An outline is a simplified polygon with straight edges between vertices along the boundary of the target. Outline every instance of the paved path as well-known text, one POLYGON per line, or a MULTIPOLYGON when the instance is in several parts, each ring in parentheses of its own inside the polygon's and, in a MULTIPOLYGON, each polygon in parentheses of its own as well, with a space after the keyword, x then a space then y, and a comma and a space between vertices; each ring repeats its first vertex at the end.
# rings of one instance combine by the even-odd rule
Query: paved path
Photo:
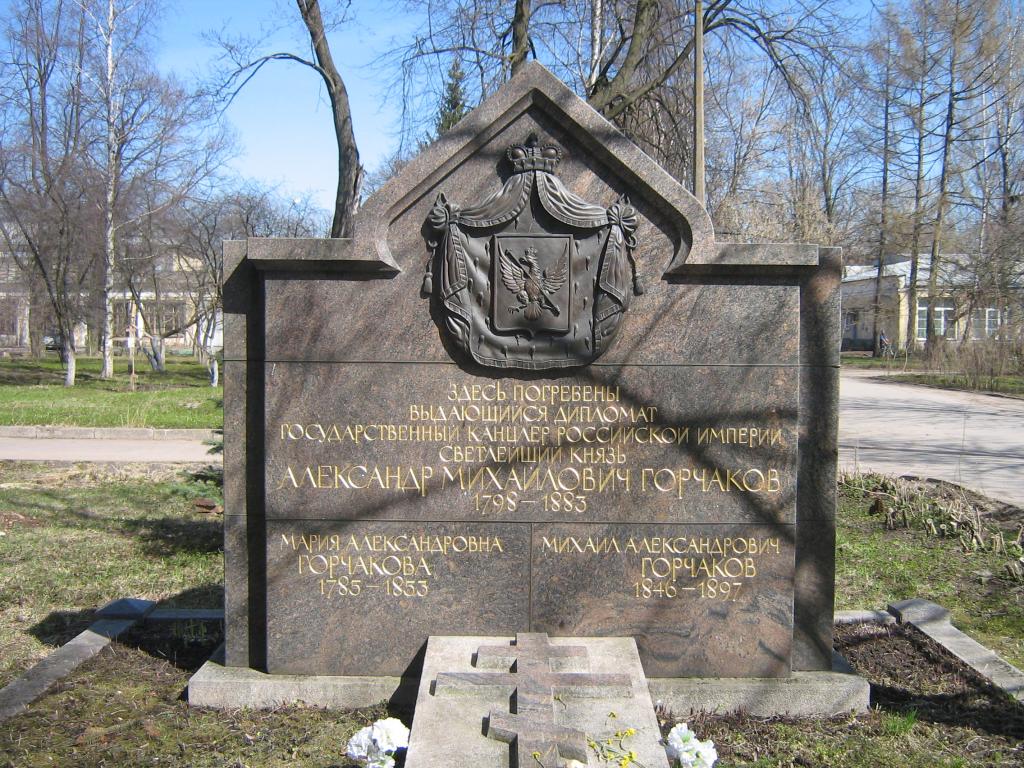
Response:
POLYGON ((9 437, 0 435, 0 459, 39 461, 149 462, 158 463, 214 463, 220 461, 220 457, 208 454, 210 446, 206 445, 200 440, 53 438, 37 438, 9 437))
POLYGON ((0 460, 130 462, 171 463, 217 463, 221 456, 208 454, 210 447, 206 442, 216 437, 211 430, 170 430, 166 429, 0 426, 0 460))
POLYGON ((843 369, 841 377, 840 408, 840 466, 844 469, 872 470, 889 474, 928 477, 954 482, 1004 501, 1024 507, 1024 400, 972 393, 949 391, 887 381, 876 372, 843 369))

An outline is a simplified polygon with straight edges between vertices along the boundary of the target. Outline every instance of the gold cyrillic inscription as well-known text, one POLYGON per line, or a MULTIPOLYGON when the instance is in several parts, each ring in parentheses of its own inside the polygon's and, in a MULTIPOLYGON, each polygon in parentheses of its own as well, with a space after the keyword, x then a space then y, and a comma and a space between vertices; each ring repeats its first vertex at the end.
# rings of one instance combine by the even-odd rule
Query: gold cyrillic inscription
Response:
MULTIPOLYGON (((529 509, 578 514, 591 510, 602 494, 640 493, 681 499, 708 494, 750 494, 772 496, 783 492, 784 476, 770 461, 782 451, 792 462, 793 428, 750 424, 701 427, 668 422, 656 406, 624 401, 619 386, 450 381, 439 393, 438 402, 407 402, 401 406, 403 422, 336 423, 317 420, 284 422, 276 426, 283 444, 328 446, 323 461, 277 464, 272 482, 276 490, 393 494, 421 498, 439 491, 459 490, 480 516, 529 509), (353 448, 384 443, 412 443, 425 445, 422 458, 410 447, 395 452, 410 463, 376 463, 353 448), (685 458, 698 457, 698 461, 645 460, 646 456, 672 454, 685 458), (749 450, 750 461, 739 459, 749 450)), ((386 449, 374 448, 372 456, 388 456, 386 449)))
POLYGON ((280 534, 278 548, 294 554, 294 574, 300 578, 313 580, 324 599, 352 598, 383 593, 392 597, 421 598, 427 596, 438 571, 438 558, 445 562, 452 557, 477 557, 504 554, 505 546, 499 536, 463 535, 433 535, 420 532, 415 533, 346 535, 311 532, 280 534))
MULTIPOLYGON (((623 592, 640 600, 665 599, 700 599, 736 601, 756 582, 764 565, 781 556, 782 549, 779 537, 631 536, 622 537, 613 535, 583 536, 541 536, 539 557, 580 558, 597 557, 626 559, 626 572, 632 574, 630 581, 622 586, 623 592)), ((596 563, 581 563, 580 569, 601 568, 596 563)))

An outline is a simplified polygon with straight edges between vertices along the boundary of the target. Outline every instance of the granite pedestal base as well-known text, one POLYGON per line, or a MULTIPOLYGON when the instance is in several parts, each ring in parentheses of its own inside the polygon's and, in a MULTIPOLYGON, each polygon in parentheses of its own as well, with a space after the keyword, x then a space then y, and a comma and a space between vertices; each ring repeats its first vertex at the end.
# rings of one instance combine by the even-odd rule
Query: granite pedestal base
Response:
MULTIPOLYGON (((866 710, 869 702, 869 683, 854 673, 838 656, 832 671, 812 672, 795 672, 788 678, 758 679, 717 678, 647 679, 651 699, 681 718, 697 710, 720 713, 742 711, 757 716, 789 714, 795 716, 830 716, 844 712, 866 710)), ((416 699, 419 680, 411 678, 271 675, 251 669, 224 666, 223 651, 219 651, 189 679, 188 702, 195 706, 223 709, 251 708, 267 709, 296 704, 335 709, 364 707, 387 701, 400 705, 411 705, 416 699)))
POLYGON ((272 709, 282 706, 302 705, 330 709, 345 709, 367 707, 386 701, 396 705, 411 705, 415 700, 419 679, 382 676, 314 676, 269 674, 248 668, 225 666, 223 646, 189 679, 187 699, 191 705, 219 709, 272 709))
POLYGON ((684 719, 692 712, 701 711, 719 714, 741 712, 758 717, 785 715, 796 717, 829 717, 843 713, 864 711, 869 707, 870 685, 866 679, 856 674, 841 656, 834 654, 832 671, 794 672, 787 678, 702 678, 648 679, 652 700, 679 719, 684 719))

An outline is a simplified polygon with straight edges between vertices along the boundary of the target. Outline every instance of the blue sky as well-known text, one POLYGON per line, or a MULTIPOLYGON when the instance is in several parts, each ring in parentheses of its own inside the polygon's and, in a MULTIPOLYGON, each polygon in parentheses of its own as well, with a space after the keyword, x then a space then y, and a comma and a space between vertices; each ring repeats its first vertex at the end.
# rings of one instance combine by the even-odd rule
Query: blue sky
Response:
MULTIPOLYGON (((332 211, 337 177, 337 155, 330 112, 319 77, 310 69, 294 63, 270 62, 245 87, 223 116, 237 135, 238 154, 229 165, 238 175, 276 186, 283 195, 296 196, 309 192, 320 207, 332 211)), ((347 14, 350 18, 329 36, 334 58, 349 90, 357 143, 364 167, 371 172, 397 148, 400 100, 390 95, 389 74, 373 63, 398 40, 406 43, 423 20, 403 15, 399 7, 402 0, 352 0, 347 14)), ((263 52, 286 50, 307 55, 310 44, 293 0, 157 0, 163 11, 152 27, 157 39, 155 50, 157 65, 166 73, 174 73, 185 80, 208 76, 220 49, 205 37, 221 31, 237 36, 260 37, 265 30, 272 30, 263 52)), ((867 11, 869 0, 850 0, 849 10, 867 11)), ((344 0, 321 0, 326 12, 344 4, 344 0)), ((19 0, 0 0, 4 11, 19 0)))
MULTIPOLYGON (((242 176, 279 186, 281 193, 294 196, 308 191, 322 208, 333 210, 337 157, 330 110, 319 78, 314 71, 295 63, 271 61, 248 83, 224 114, 237 135, 239 153, 230 166, 242 176)), ((351 20, 329 35, 333 56, 349 91, 357 142, 364 167, 371 171, 397 147, 398 102, 387 99, 387 76, 371 65, 396 37, 407 36, 414 22, 384 2, 353 0, 349 13, 351 20)), ((158 21, 157 63, 163 71, 176 73, 183 78, 205 75, 219 50, 203 38, 204 34, 224 30, 237 35, 259 36, 264 29, 274 30, 265 52, 286 50, 306 55, 310 43, 292 0, 176 0, 165 4, 164 17, 158 21)))

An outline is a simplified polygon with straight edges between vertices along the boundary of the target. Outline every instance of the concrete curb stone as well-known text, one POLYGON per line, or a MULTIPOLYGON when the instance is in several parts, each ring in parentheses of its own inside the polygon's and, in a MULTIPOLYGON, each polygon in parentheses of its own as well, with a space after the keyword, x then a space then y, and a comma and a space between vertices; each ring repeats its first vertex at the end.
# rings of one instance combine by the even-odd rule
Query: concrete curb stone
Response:
POLYGON ((71 673, 86 661, 92 658, 109 645, 111 641, 129 629, 153 609, 155 603, 151 601, 127 598, 110 603, 96 612, 98 619, 85 630, 15 679, 0 691, 0 723, 28 708, 31 703, 42 695, 54 684, 71 673))
POLYGON ((834 615, 834 624, 839 625, 866 623, 872 623, 889 624, 896 623, 896 618, 891 614, 885 611, 873 610, 849 610, 847 611, 836 611, 834 615))

